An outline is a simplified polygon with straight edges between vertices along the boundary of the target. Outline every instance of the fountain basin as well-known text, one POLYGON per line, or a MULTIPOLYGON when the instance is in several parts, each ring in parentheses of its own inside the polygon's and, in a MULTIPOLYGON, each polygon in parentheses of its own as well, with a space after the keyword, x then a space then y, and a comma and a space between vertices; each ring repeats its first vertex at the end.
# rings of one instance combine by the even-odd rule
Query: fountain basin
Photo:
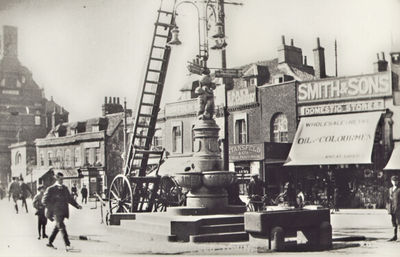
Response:
POLYGON ((222 187, 222 188, 226 187, 230 185, 234 182, 235 178, 235 172, 225 171, 205 171, 203 172, 202 173, 203 177, 202 178, 203 185, 208 188, 217 188, 222 187))
POLYGON ((200 172, 185 172, 183 173, 177 173, 174 175, 174 179, 175 177, 177 183, 182 187, 190 189, 196 189, 201 187, 202 185, 202 173, 200 172))

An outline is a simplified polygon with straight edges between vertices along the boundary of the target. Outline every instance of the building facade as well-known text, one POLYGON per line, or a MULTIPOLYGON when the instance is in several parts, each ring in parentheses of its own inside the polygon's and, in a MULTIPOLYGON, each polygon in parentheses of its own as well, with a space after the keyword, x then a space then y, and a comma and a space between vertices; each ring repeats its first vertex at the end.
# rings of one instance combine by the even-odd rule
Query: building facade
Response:
POLYGON ((13 157, 8 146, 15 143, 26 141, 30 142, 37 138, 45 137, 51 128, 59 123, 68 121, 68 112, 58 105, 52 100, 47 100, 44 95, 44 90, 36 84, 29 69, 23 66, 18 59, 18 36, 16 27, 8 26, 3 26, 3 43, 4 49, 2 58, 0 61, 0 184, 6 186, 11 179, 11 161, 13 157))

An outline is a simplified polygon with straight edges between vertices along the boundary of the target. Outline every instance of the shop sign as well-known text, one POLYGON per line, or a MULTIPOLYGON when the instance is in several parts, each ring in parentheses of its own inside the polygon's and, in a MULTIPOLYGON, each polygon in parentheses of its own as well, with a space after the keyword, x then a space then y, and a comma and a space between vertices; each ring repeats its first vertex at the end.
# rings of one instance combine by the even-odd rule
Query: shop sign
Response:
POLYGON ((229 161, 233 162, 238 161, 260 160, 264 160, 264 144, 240 144, 236 145, 229 145, 229 161))
POLYGON ((182 101, 173 103, 169 103, 165 105, 165 114, 167 117, 184 115, 188 114, 192 114, 197 112, 197 99, 193 99, 186 101, 182 101))
POLYGON ((377 97, 392 96, 392 89, 390 76, 390 72, 380 72, 380 73, 340 78, 311 81, 299 84, 297 96, 298 103, 305 103, 327 101, 335 101, 349 99, 355 99, 373 97, 377 97))
POLYGON ((255 87, 250 87, 248 88, 244 88, 240 89, 230 90, 227 92, 228 104, 229 107, 244 105, 254 103, 256 102, 256 91, 255 87))
POLYGON ((299 106, 299 116, 306 116, 321 115, 330 114, 343 113, 360 112, 373 111, 382 110, 385 108, 384 99, 376 99, 374 100, 356 101, 340 103, 322 104, 318 105, 306 106, 299 106))

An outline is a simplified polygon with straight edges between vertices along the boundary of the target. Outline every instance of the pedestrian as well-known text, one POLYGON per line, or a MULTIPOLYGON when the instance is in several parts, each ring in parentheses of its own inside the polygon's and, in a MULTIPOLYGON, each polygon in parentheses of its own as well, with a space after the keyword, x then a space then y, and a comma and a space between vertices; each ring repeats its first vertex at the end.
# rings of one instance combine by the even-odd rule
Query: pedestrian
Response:
POLYGON ((264 183, 259 179, 258 174, 253 174, 250 181, 248 185, 248 197, 250 202, 249 203, 253 206, 254 210, 254 211, 258 211, 262 209, 263 204, 262 202, 264 193, 263 191, 264 183))
POLYGON ((61 232, 65 245, 67 251, 71 250, 70 242, 68 236, 64 222, 65 218, 69 219, 69 208, 68 204, 70 204, 76 208, 81 209, 82 207, 77 203, 69 192, 68 188, 63 184, 63 174, 59 172, 56 175, 56 182, 46 190, 42 199, 43 205, 47 208, 46 215, 47 218, 52 221, 55 220, 55 226, 53 231, 49 238, 48 247, 54 248, 53 243, 59 231, 61 232))
POLYGON ((74 198, 74 200, 76 200, 78 196, 76 184, 74 183, 72 187, 71 186, 71 191, 72 195, 74 198))
POLYGON ((8 192, 9 192, 9 202, 10 200, 11 196, 14 202, 15 208, 15 210, 18 215, 18 207, 17 202, 20 197, 21 193, 21 189, 19 183, 18 184, 18 179, 17 177, 13 177, 13 182, 10 184, 8 192))
POLYGON ((276 197, 274 202, 278 204, 281 203, 288 206, 295 206, 297 201, 296 200, 296 193, 291 184, 289 183, 291 182, 286 182, 284 185, 283 192, 281 193, 276 197))
POLYGON ((338 204, 339 200, 339 191, 338 187, 336 187, 334 188, 333 199, 333 209, 331 213, 333 214, 335 212, 339 212, 338 204))
POLYGON ((305 203, 305 197, 304 193, 302 189, 302 185, 300 184, 298 184, 296 198, 296 208, 302 209, 304 207, 305 203))
POLYGON ((33 200, 33 207, 38 211, 34 214, 38 216, 38 239, 45 238, 49 238, 46 234, 46 229, 47 219, 45 215, 45 207, 42 202, 43 195, 45 190, 43 186, 39 186, 38 188, 38 192, 35 196, 33 200))
POLYGON ((28 209, 26 201, 26 198, 29 196, 33 197, 33 194, 31 190, 27 184, 23 182, 25 181, 23 179, 22 176, 19 180, 19 182, 21 190, 21 194, 20 198, 22 201, 22 207, 23 209, 25 205, 26 213, 28 213, 28 209))
POLYGON ((397 233, 398 227, 400 223, 400 195, 399 180, 398 176, 392 176, 391 179, 392 186, 389 190, 389 196, 388 211, 391 216, 392 226, 393 224, 394 230, 394 236, 388 241, 396 241, 397 239, 397 233))
POLYGON ((87 203, 88 191, 85 184, 84 184, 81 190, 82 204, 85 202, 86 205, 87 203))

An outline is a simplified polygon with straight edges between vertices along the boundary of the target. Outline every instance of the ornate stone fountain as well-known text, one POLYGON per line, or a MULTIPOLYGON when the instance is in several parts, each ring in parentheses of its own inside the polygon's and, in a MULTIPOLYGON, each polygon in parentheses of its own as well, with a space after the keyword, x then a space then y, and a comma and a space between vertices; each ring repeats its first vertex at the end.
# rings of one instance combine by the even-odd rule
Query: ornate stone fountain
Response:
POLYGON ((213 92, 215 85, 209 75, 205 75, 200 82, 200 86, 195 90, 198 97, 198 107, 197 120, 193 128, 194 136, 194 150, 191 170, 183 173, 177 173, 175 177, 179 185, 189 190, 187 197, 187 207, 192 208, 206 208, 208 213, 222 213, 229 210, 228 200, 226 188, 234 182, 235 178, 235 172, 225 171, 222 169, 223 163, 221 157, 221 152, 218 141, 218 136, 219 128, 213 117, 214 113, 214 96, 213 92))

